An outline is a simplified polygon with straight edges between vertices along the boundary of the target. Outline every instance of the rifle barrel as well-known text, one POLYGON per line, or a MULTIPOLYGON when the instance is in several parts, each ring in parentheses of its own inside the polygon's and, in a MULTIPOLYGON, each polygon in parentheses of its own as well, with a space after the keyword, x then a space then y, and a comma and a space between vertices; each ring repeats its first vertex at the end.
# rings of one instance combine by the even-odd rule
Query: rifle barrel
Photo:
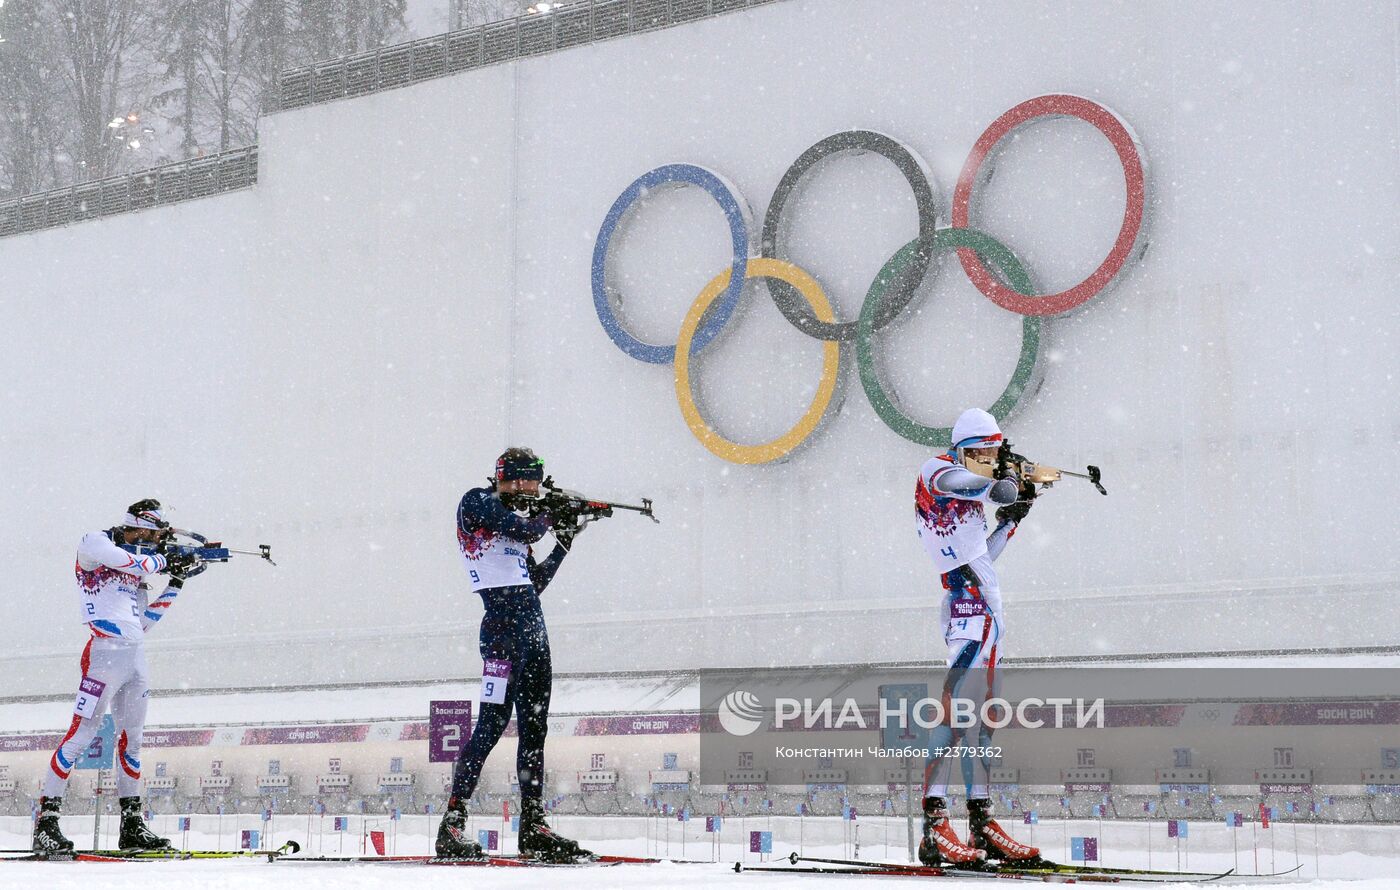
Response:
POLYGON ((638 512, 652 519, 655 523, 659 524, 661 522, 654 515, 653 505, 651 499, 643 499, 643 506, 618 503, 609 503, 609 506, 616 509, 623 509, 638 512))

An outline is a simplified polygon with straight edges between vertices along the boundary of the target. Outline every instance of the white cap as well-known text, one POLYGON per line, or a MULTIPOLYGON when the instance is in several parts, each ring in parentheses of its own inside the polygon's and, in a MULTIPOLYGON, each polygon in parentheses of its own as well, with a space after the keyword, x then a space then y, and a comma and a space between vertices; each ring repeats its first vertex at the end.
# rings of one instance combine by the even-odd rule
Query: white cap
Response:
POLYGON ((122 525, 129 528, 160 530, 169 526, 164 517, 164 512, 157 501, 143 501, 133 505, 125 515, 122 525))
POLYGON ((960 415, 952 429, 951 439, 953 448, 999 446, 1002 440, 1002 435, 996 420, 991 414, 984 410, 976 408, 969 408, 960 415))

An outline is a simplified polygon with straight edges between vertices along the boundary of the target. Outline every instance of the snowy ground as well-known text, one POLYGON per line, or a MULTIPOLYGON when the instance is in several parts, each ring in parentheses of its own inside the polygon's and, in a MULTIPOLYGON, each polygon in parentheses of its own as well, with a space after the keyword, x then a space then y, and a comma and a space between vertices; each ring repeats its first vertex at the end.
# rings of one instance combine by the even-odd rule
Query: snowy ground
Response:
MULTIPOLYGON (((732 872, 733 862, 761 863, 739 843, 747 829, 772 829, 778 857, 801 846, 805 854, 846 858, 853 854, 840 819, 780 819, 725 822, 726 841, 718 848, 692 834, 683 849, 673 822, 601 817, 555 817, 558 829, 579 836, 599 852, 704 860, 698 864, 665 864, 547 871, 540 869, 436 868, 426 874, 418 864, 267 863, 250 861, 103 863, 0 863, 0 887, 207 888, 419 888, 428 873, 433 886, 482 888, 545 887, 593 888, 612 887, 890 887, 892 879, 732 872)), ((1300 877, 1267 884, 1304 883, 1319 889, 1391 890, 1400 886, 1400 826, 1320 826, 1315 839, 1312 826, 1283 825, 1259 844, 1258 870, 1284 870, 1302 862, 1300 877)), ((1191 848, 1184 864, 1194 870, 1225 870, 1237 864, 1241 875, 1255 872, 1255 851, 1248 830, 1233 836, 1221 825, 1192 823, 1191 848)), ((362 828, 356 816, 350 833, 319 832, 319 819, 287 816, 273 823, 273 844, 294 838, 308 847, 306 853, 358 853, 362 828)), ((155 826, 182 847, 234 849, 241 830, 262 825, 257 816, 225 817, 216 830, 213 816, 195 816, 197 830, 185 835, 171 830, 173 817, 156 817, 155 826)), ((1144 824, 1103 824, 1104 865, 1147 867, 1147 829, 1144 824)), ((906 861, 900 846, 903 820, 871 818, 861 822, 862 860, 906 861)), ((432 821, 417 815, 395 825, 377 824, 389 831, 390 853, 427 853, 432 821)), ((1015 833, 1042 846, 1047 854, 1063 858, 1063 838, 1076 833, 1098 833, 1097 822, 1040 824, 1033 839, 1019 824, 1015 833)), ((27 842, 27 818, 0 816, 0 844, 13 849, 27 842)), ((63 817, 64 830, 84 848, 91 843, 91 817, 63 817)), ((1175 849, 1155 837, 1151 865, 1157 868, 1176 867, 1175 849)), ((948 880, 946 886, 987 886, 980 879, 948 880)), ((476 828, 493 827, 478 819, 476 828)), ((504 852, 514 852, 509 838, 504 852)))

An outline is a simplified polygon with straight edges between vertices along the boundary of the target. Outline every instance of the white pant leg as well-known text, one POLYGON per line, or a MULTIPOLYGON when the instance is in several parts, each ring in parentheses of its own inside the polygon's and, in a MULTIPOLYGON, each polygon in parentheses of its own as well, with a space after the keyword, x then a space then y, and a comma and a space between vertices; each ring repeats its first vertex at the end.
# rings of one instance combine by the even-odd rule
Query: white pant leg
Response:
MULTIPOLYGON (((69 727, 51 759, 41 792, 44 797, 59 797, 63 795, 72 767, 100 730, 103 716, 111 705, 118 692, 133 677, 139 660, 144 684, 144 651, 140 644, 127 641, 94 638, 89 641, 82 658, 83 676, 105 685, 89 718, 74 713, 69 727)), ((80 690, 74 709, 84 696, 91 699, 91 695, 80 690)))
POLYGON ((140 753, 149 697, 149 683, 144 647, 135 647, 137 651, 131 674, 112 699, 111 710, 114 720, 116 740, 115 765, 117 769, 117 789, 119 797, 138 796, 141 773, 140 753))

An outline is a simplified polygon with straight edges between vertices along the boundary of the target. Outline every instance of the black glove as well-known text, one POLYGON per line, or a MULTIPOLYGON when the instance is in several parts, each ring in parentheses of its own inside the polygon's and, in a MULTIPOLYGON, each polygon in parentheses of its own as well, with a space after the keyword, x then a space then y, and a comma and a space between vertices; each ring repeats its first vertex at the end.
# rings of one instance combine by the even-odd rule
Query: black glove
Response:
POLYGON ((165 570, 173 578, 186 579, 198 574, 204 570, 206 564, 194 554, 186 551, 173 549, 163 552, 167 562, 165 570))
POLYGON ((1030 500, 1019 500, 1011 504, 1003 506, 997 509, 995 514, 998 524, 1007 522, 1018 523, 1024 519, 1031 509, 1032 504, 1030 500))

